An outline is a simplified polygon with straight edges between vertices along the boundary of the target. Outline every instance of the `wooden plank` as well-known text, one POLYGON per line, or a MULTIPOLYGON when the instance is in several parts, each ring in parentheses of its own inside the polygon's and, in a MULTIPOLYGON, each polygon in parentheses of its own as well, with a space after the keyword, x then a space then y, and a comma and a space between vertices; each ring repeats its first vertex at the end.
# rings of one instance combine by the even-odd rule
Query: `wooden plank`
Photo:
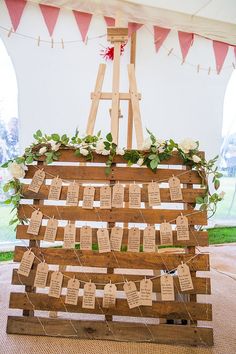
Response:
POLYGON ((104 321, 92 321, 76 320, 58 319, 56 320, 40 317, 40 321, 36 318, 25 319, 17 316, 9 316, 7 323, 7 334, 40 335, 45 335, 42 325, 43 325, 48 336, 70 337, 74 336, 81 339, 113 340, 127 342, 148 342, 163 343, 178 345, 195 345, 213 346, 213 332, 212 328, 171 325, 148 325, 154 339, 150 338, 150 333, 144 324, 121 322, 115 322, 109 323, 109 329, 104 321), (74 328, 76 328, 76 336, 74 328))
MULTIPOLYGON (((169 254, 149 253, 139 252, 141 253, 123 252, 117 252, 101 253, 93 251, 82 251, 73 249, 51 248, 40 248, 40 249, 36 248, 32 248, 32 251, 39 259, 35 258, 35 263, 39 263, 39 260, 44 256, 46 263, 51 264, 62 265, 81 266, 79 265, 87 266, 109 268, 142 269, 160 269, 165 270, 167 266, 170 269, 175 269, 182 262, 188 262, 189 270, 206 271, 210 269, 209 262, 209 254, 200 254, 192 259, 192 255, 180 253, 178 254, 169 254)), ((23 254, 27 248, 22 246, 16 246, 15 248, 14 261, 19 262, 21 261, 23 254)))
MULTIPOLYGON (((100 100, 111 100, 112 98, 112 93, 108 92, 101 92, 100 95, 100 100)), ((119 93, 119 100, 125 100, 127 101, 131 99, 130 94, 131 93, 119 93)), ((92 93, 91 94, 91 99, 93 99, 95 94, 94 92, 92 93)), ((138 93, 138 99, 141 100, 141 95, 142 94, 138 93)))
MULTIPOLYGON (((73 278, 74 277, 80 280, 86 282, 89 278, 93 282, 97 283, 96 288, 99 289, 103 289, 105 285, 98 285, 99 283, 104 284, 111 282, 114 283, 118 283, 123 282, 123 277, 121 274, 93 273, 89 273, 70 271, 61 271, 67 277, 73 278)), ((205 278, 195 277, 193 280, 194 289, 186 292, 186 293, 191 294, 205 294, 203 295, 211 294, 210 278, 205 278)), ((21 276, 20 278, 24 285, 33 285, 36 272, 35 270, 30 272, 29 277, 21 276)), ((160 283, 160 278, 152 279, 153 287, 153 292, 161 292, 160 283)), ((12 275, 12 285, 21 285, 17 272, 17 269, 14 269, 12 275)), ((126 274, 125 277, 128 281, 132 280, 133 281, 141 280, 145 277, 142 275, 130 275, 126 274)), ((180 290, 179 282, 177 277, 173 276, 175 287, 175 291, 177 294, 180 290)), ((52 271, 49 271, 47 282, 47 286, 49 286, 51 277, 52 271)), ((63 287, 67 287, 68 278, 63 278, 63 287)), ((117 290, 123 291, 123 284, 117 284, 117 290)), ((83 288, 84 285, 81 281, 80 287, 83 288)), ((139 291, 139 283, 136 283, 137 287, 139 291)), ((149 277, 147 275, 147 280, 149 277)))

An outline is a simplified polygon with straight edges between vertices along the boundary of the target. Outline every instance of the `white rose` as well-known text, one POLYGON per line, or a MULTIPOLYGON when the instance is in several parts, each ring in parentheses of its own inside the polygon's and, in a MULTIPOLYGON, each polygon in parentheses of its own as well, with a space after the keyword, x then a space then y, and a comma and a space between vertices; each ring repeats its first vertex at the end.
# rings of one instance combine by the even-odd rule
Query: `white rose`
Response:
POLYGON ((105 156, 110 154, 110 151, 105 149, 101 152, 103 156, 104 154, 105 156))
POLYGON ((159 153, 162 153, 166 150, 162 147, 159 147, 158 150, 159 153))
POLYGON ((165 145, 165 140, 161 139, 158 139, 157 137, 155 144, 157 146, 161 146, 165 145))
POLYGON ((123 156, 125 153, 124 149, 117 148, 116 150, 116 154, 119 155, 123 156))
POLYGON ((152 141, 150 137, 148 137, 148 139, 147 137, 143 143, 142 148, 144 150, 149 150, 152 144, 152 141))
POLYGON ((219 198, 223 199, 226 193, 223 191, 220 193, 219 194, 219 198))
POLYGON ((139 158, 137 162, 137 165, 142 166, 143 162, 144 162, 144 159, 143 158, 139 158))
POLYGON ((13 177, 18 179, 20 178, 24 178, 25 176, 25 170, 29 169, 23 164, 17 164, 15 161, 11 163, 8 166, 8 170, 12 176, 13 177))
POLYGON ((197 148, 197 143, 194 141, 190 139, 184 139, 184 140, 180 142, 178 146, 184 153, 188 153, 191 150, 193 150, 197 148))
POLYGON ((89 151, 87 149, 83 148, 81 148, 80 151, 81 155, 86 156, 88 155, 89 151))
POLYGON ((101 140, 99 140, 96 144, 95 149, 97 153, 103 153, 101 152, 105 149, 105 145, 103 141, 101 140))
POLYGON ((39 154, 42 155, 47 151, 47 147, 43 147, 39 149, 39 154))
POLYGON ((82 141, 81 146, 84 148, 88 146, 88 145, 89 144, 84 141, 82 141))
POLYGON ((199 163, 201 160, 201 158, 199 156, 195 155, 194 156, 193 154, 192 159, 195 163, 199 163))
POLYGON ((51 145, 51 149, 54 151, 58 151, 61 145, 61 143, 56 143, 55 141, 51 141, 50 143, 51 145))

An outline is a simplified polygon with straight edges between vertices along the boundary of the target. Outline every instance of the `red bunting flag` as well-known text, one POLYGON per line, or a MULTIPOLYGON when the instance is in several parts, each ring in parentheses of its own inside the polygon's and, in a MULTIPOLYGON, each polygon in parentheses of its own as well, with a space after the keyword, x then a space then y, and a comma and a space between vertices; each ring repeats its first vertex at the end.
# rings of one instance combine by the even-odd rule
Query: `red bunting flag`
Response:
POLYGON ((104 16, 104 19, 106 23, 107 27, 114 27, 115 25, 115 19, 107 16, 104 16))
POLYGON ((9 13, 14 31, 16 31, 20 22, 21 17, 27 1, 25 0, 5 0, 6 5, 9 13))
POLYGON ((179 42, 180 44, 182 54, 183 62, 185 61, 187 55, 191 45, 192 45, 194 37, 193 33, 190 33, 178 31, 179 42))
POLYGON ((128 37, 129 37, 140 28, 144 25, 142 24, 135 23, 133 22, 129 22, 128 25, 128 37))
POLYGON ((170 29, 160 27, 156 26, 154 26, 154 40, 156 51, 157 53, 160 48, 168 35, 170 31, 170 29))
POLYGON ((229 45, 225 43, 213 40, 213 46, 215 58, 216 64, 216 68, 217 74, 219 74, 223 66, 227 53, 228 53, 229 45))
POLYGON ((49 32, 50 36, 52 36, 59 14, 60 8, 55 7, 41 4, 39 4, 43 17, 49 32))
POLYGON ((73 10, 74 15, 79 29, 82 37, 83 42, 85 42, 89 27, 92 18, 92 14, 82 12, 73 10))

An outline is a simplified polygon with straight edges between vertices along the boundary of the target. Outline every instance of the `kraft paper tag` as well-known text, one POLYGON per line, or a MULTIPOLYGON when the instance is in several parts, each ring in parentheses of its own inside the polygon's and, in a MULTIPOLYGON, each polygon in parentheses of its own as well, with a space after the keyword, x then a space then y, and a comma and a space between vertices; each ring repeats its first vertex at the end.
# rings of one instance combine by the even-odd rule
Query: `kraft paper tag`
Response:
POLYGON ((168 182, 169 182, 170 195, 171 201, 176 201, 181 200, 183 199, 182 194, 182 192, 179 178, 178 178, 174 176, 170 178, 168 182))
POLYGON ((156 251, 155 238, 156 240, 155 234, 156 234, 154 226, 148 226, 144 229, 143 234, 143 251, 146 252, 154 252, 156 251))
POLYGON ((141 206, 141 189, 139 185, 135 184, 131 184, 129 187, 129 208, 140 208, 141 206))
POLYGON ((35 274, 34 285, 34 287, 45 288, 46 286, 49 269, 49 265, 44 262, 37 264, 36 276, 35 274))
POLYGON ((188 218, 186 216, 180 215, 182 216, 178 216, 176 220, 177 239, 178 240, 189 240, 189 231, 188 218))
POLYGON ((44 237, 44 241, 51 242, 55 242, 57 232, 58 224, 58 220, 53 218, 52 218, 48 220, 47 225, 45 231, 44 237))
POLYGON ((130 309, 140 306, 140 301, 139 296, 135 283, 132 281, 126 281, 123 288, 127 298, 128 305, 130 309))
POLYGON ((95 188, 91 186, 88 186, 84 188, 83 199, 82 208, 87 209, 93 209, 94 197, 95 192, 95 188))
POLYGON ((77 305, 78 301, 78 297, 79 293, 80 284, 79 280, 74 278, 75 279, 71 279, 68 281, 67 290, 67 291, 65 299, 65 304, 73 305, 77 305))
POLYGON ((185 291, 192 290, 193 288, 192 278, 191 277, 190 270, 187 264, 182 264, 177 267, 177 272, 179 280, 179 284, 180 284, 181 291, 185 291))
POLYGON ((35 256, 34 253, 29 250, 28 250, 26 251, 25 251, 21 260, 21 262, 19 268, 17 272, 20 276, 21 275, 28 277, 34 261, 35 256))
POLYGON ((152 298, 153 284, 151 280, 149 279, 144 279, 140 281, 140 305, 147 306, 152 306, 152 298))
POLYGON ((93 309, 95 308, 95 301, 96 287, 94 283, 88 282, 90 283, 85 283, 84 288, 84 293, 82 303, 82 308, 93 309))
POLYGON ((111 250, 116 251, 120 251, 122 243, 123 233, 123 228, 116 226, 111 229, 110 241, 111 249, 111 250))
POLYGON ((161 205, 161 201, 160 192, 159 184, 156 182, 152 182, 148 184, 148 196, 149 206, 156 206, 161 205))
POLYGON ((107 229, 103 228, 99 229, 98 228, 97 235, 98 243, 99 253, 102 253, 111 252, 111 249, 109 237, 109 233, 107 229))
POLYGON ((32 191, 36 193, 38 193, 44 181, 45 177, 45 172, 41 169, 36 171, 28 188, 28 190, 32 191))
POLYGON ((134 228, 129 229, 128 234, 128 246, 127 250, 130 252, 139 252, 140 246, 140 230, 138 228, 134 227, 134 228))
POLYGON ((71 248, 75 248, 75 243, 76 229, 75 224, 69 223, 65 226, 64 231, 64 241, 63 248, 69 249, 71 248))
POLYGON ((28 226, 27 231, 28 234, 37 235, 39 234, 39 231, 41 224, 43 216, 42 212, 38 210, 35 210, 31 215, 31 217, 30 222, 28 226))
POLYGON ((63 274, 60 272, 59 272, 56 271, 51 274, 51 278, 49 290, 49 294, 47 294, 51 297, 58 298, 60 298, 62 285, 63 279, 63 274))
POLYGON ((165 222, 160 224, 160 241, 162 245, 172 245, 173 243, 173 234, 171 224, 167 222, 165 222))
POLYGON ((80 250, 91 250, 92 248, 92 228, 88 226, 82 226, 80 230, 80 250))
POLYGON ((100 208, 103 209, 111 209, 111 187, 109 186, 104 186, 100 188, 100 208))
POLYGON ((71 206, 76 206, 78 205, 79 193, 79 184, 74 181, 75 182, 70 183, 67 190, 67 194, 66 205, 71 206))
POLYGON ((53 178, 51 183, 49 191, 48 200, 59 200, 60 198, 61 191, 62 187, 62 179, 57 177, 55 178, 53 178))
POLYGON ((124 186, 118 183, 113 186, 112 203, 112 207, 119 208, 123 208, 124 196, 124 186))
POLYGON ((116 304, 116 293, 117 289, 115 284, 108 283, 110 284, 106 284, 104 288, 103 303, 103 308, 114 308, 116 304))
POLYGON ((170 274, 165 274, 160 277, 161 293, 161 297, 162 301, 173 301, 175 300, 174 285, 173 276, 169 275, 170 274))

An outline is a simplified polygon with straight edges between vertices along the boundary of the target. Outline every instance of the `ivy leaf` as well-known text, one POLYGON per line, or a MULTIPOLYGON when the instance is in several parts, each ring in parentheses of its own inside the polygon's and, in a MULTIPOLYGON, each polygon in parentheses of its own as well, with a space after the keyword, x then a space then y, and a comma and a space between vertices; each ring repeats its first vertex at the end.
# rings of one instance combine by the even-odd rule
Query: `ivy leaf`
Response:
POLYGON ((198 204, 202 204, 204 201, 202 197, 196 197, 196 203, 198 204))
POLYGON ((25 161, 27 165, 28 164, 31 164, 34 160, 34 159, 32 155, 31 155, 27 157, 25 161))
POLYGON ((7 168, 9 163, 13 161, 11 160, 10 160, 6 162, 1 165, 2 168, 7 168))
POLYGON ((151 159, 150 166, 152 170, 153 170, 157 168, 158 164, 158 160, 157 159, 153 159, 152 161, 151 159))
POLYGON ((148 156, 148 159, 152 160, 157 158, 157 155, 153 154, 152 154, 148 156))
POLYGON ((10 185, 11 184, 7 183, 3 186, 3 190, 5 193, 9 191, 10 187, 10 185))
POLYGON ((113 138, 112 139, 112 134, 110 133, 109 132, 106 136, 107 141, 112 142, 113 138))
POLYGON ((53 140, 57 142, 60 141, 60 136, 57 134, 53 134, 51 135, 52 139, 53 140))
POLYGON ((219 179, 215 179, 214 183, 214 187, 217 191, 218 190, 220 186, 220 182, 219 179))
POLYGON ((8 205, 12 203, 12 199, 11 198, 6 200, 5 199, 4 204, 8 205))
POLYGON ((105 173, 107 177, 111 172, 111 168, 112 167, 108 166, 105 168, 105 173))

